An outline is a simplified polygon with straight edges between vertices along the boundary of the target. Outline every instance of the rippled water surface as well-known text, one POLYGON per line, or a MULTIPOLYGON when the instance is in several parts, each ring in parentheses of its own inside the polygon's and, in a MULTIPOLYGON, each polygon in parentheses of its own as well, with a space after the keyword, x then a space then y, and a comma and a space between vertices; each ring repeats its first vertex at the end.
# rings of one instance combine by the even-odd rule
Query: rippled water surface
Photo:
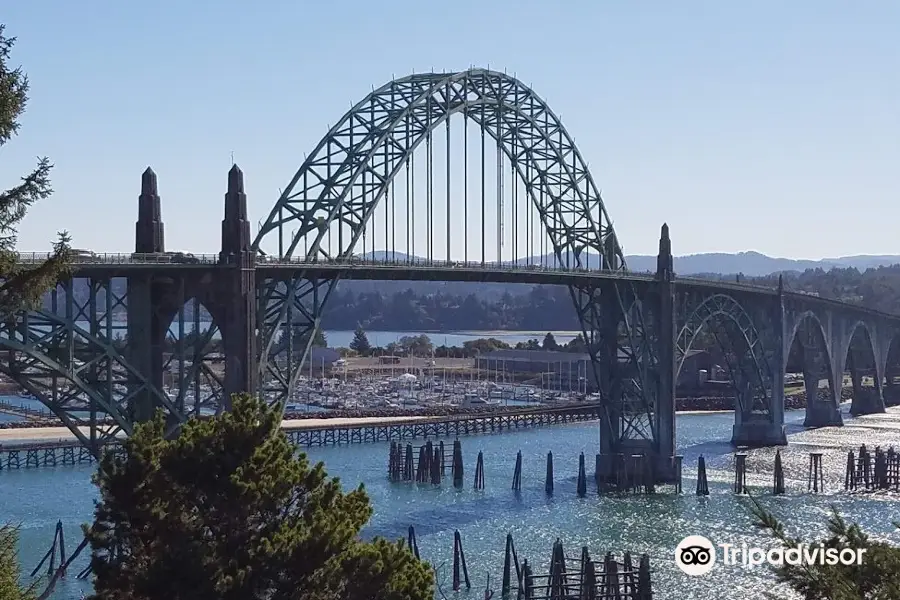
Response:
MULTIPOLYGON (((309 454, 349 486, 365 483, 376 511, 366 533, 403 538, 410 523, 416 526, 422 557, 442 567, 441 585, 449 598, 453 530, 460 530, 474 590, 459 597, 481 597, 488 572, 498 588, 506 533, 512 532, 519 555, 537 567, 548 564, 553 539, 562 538, 569 554, 577 556, 581 545, 588 545, 596 558, 608 551, 650 554, 657 598, 690 599, 744 599, 761 597, 762 590, 772 590, 773 580, 766 570, 719 565, 708 575, 691 579, 674 567, 673 548, 685 535, 702 534, 717 543, 728 542, 768 547, 770 539, 754 529, 744 501, 731 494, 733 454, 729 442, 733 418, 731 414, 678 416, 679 451, 685 456, 684 495, 576 497, 575 484, 579 452, 593 457, 597 443, 597 424, 581 424, 462 438, 467 483, 465 489, 388 483, 386 476, 388 444, 312 449, 309 454), (693 495, 698 455, 707 456, 711 496, 702 499, 693 495), (549 499, 543 492, 546 451, 555 453, 556 493, 549 499), (486 488, 483 492, 471 489, 477 451, 484 451, 486 488), (523 490, 518 496, 510 490, 516 451, 523 451, 523 490)), ((890 520, 900 518, 900 497, 887 494, 849 494, 842 491, 846 450, 859 445, 900 445, 900 410, 892 409, 888 414, 852 419, 845 415, 846 427, 804 431, 801 411, 788 413, 790 447, 783 453, 788 494, 778 498, 770 495, 774 449, 751 451, 748 460, 748 480, 765 503, 793 530, 811 535, 823 531, 832 504, 874 535, 900 541, 891 528, 890 520), (809 451, 823 451, 826 476, 826 494, 806 494, 807 464, 809 451)), ((70 549, 80 540, 79 525, 91 518, 94 490, 90 481, 91 467, 83 466, 0 472, 0 518, 22 523, 22 560, 29 572, 49 547, 57 519, 63 520, 70 549)), ((58 600, 76 599, 87 585, 70 575, 52 596, 58 600)))

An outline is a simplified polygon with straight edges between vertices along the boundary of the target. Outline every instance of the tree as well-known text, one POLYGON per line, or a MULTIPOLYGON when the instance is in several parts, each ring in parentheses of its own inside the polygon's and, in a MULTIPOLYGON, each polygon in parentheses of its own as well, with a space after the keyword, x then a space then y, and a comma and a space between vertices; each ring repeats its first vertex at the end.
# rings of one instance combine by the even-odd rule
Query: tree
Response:
MULTIPOLYGON (((0 282, 0 315, 9 315, 23 308, 37 306, 45 292, 57 282, 65 273, 69 256, 69 235, 65 232, 60 233, 49 258, 38 265, 23 266, 19 262, 16 250, 18 226, 30 206, 38 200, 47 198, 52 193, 49 176, 52 166, 47 157, 39 159, 35 170, 22 178, 19 184, 0 193, 0 282)), ((6 145, 18 131, 20 126, 19 119, 26 109, 29 85, 27 77, 20 67, 13 69, 7 64, 16 39, 3 36, 5 26, 0 23, 0 148, 6 145)))
POLYGON ((558 350, 559 346, 554 337, 552 333, 548 332, 543 341, 542 346, 543 350, 558 350))
POLYGON ((23 588, 20 584, 20 571, 17 548, 18 544, 18 531, 13 525, 0 525, 0 599, 7 600, 33 600, 36 596, 34 586, 23 588))
MULTIPOLYGON (((885 542, 871 540, 856 524, 849 524, 833 509, 832 514, 827 523, 829 537, 809 544, 814 547, 822 545, 826 548, 864 550, 862 564, 842 565, 815 564, 785 565, 773 567, 776 577, 808 600, 826 599, 831 600, 892 600, 900 598, 900 549, 885 542)), ((750 510, 757 520, 756 525, 768 531, 786 548, 795 548, 805 541, 799 538, 788 535, 780 522, 752 496, 750 510)))
POLYGON ((367 355, 371 352, 372 348, 367 336, 361 325, 358 325, 355 331, 354 336, 349 345, 350 349, 355 351, 363 356, 367 355))
MULTIPOLYGON (((297 328, 295 331, 293 345, 296 352, 301 352, 305 350, 310 331, 309 329, 303 329, 297 328)), ((327 347, 328 343, 325 334, 321 328, 316 328, 313 335, 312 346, 315 347, 327 347)))
POLYGON ((166 439, 163 415, 137 427, 124 444, 123 456, 105 455, 94 478, 100 492, 93 526, 86 531, 91 544, 96 600, 138 600, 164 598, 172 600, 433 600, 434 573, 402 544, 378 538, 370 542, 361 541, 358 534, 373 512, 363 486, 344 494, 337 479, 328 479, 322 462, 311 467, 304 453, 298 456, 280 428, 282 409, 246 395, 234 395, 232 411, 214 418, 187 420, 177 438, 166 439))

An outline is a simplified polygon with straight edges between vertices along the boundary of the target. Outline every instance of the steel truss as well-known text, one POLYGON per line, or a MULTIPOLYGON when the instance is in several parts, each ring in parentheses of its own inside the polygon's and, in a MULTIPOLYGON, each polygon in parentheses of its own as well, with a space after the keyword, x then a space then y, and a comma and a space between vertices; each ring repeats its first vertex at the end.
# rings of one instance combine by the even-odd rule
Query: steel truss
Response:
POLYGON ((216 347, 222 343, 219 326, 206 310, 209 321, 204 321, 201 317, 206 308, 196 296, 185 300, 184 285, 179 285, 177 301, 179 308, 173 316, 165 321, 169 325, 166 330, 162 369, 164 385, 174 391, 173 401, 181 414, 187 416, 212 413, 219 414, 223 409, 223 381, 224 355, 221 347, 216 347))
POLYGON ((763 414, 772 417, 772 386, 775 380, 770 355, 754 320, 737 300, 727 294, 715 294, 708 296, 689 295, 686 306, 682 309, 685 314, 685 319, 678 332, 676 340, 676 379, 695 340, 705 332, 711 333, 723 354, 736 395, 737 408, 745 414, 763 414))
MULTIPOLYGON (((431 149, 431 132, 458 112, 481 127, 482 134, 492 137, 520 180, 544 227, 559 265, 573 269, 589 269, 588 256, 599 257, 601 269, 626 271, 624 258, 599 192, 574 142, 546 103, 520 81, 501 73, 475 69, 453 74, 419 74, 392 81, 371 93, 342 117, 306 159, 276 203, 254 242, 254 249, 265 255, 262 242, 277 236, 279 259, 289 258, 301 251, 308 261, 341 261, 350 259, 379 202, 384 199, 396 175, 411 162, 415 149, 424 142, 431 149)), ((624 282, 603 290, 611 295, 608 301, 600 297, 600 288, 570 288, 591 352, 603 395, 610 399, 608 424, 614 449, 622 438, 640 438, 654 444, 655 400, 652 378, 656 363, 640 300, 631 283, 624 282), (610 353, 622 359, 609 362, 602 357, 610 353), (611 321, 613 333, 602 333, 611 321), (613 344, 618 350, 599 350, 613 344)), ((306 347, 297 362, 289 358, 278 365, 271 350, 289 312, 294 311, 298 320, 287 329, 312 332, 317 328, 321 311, 337 280, 299 284, 268 283, 260 296, 261 370, 268 381, 264 389, 278 400, 289 395, 313 336, 306 334, 306 347), (300 296, 311 299, 311 303, 299 301, 300 296)))
POLYGON ((645 288, 642 295, 635 286, 611 283, 601 287, 572 287, 572 294, 601 392, 604 396, 601 438, 605 452, 617 453, 619 447, 631 440, 649 442, 656 451, 672 451, 658 447, 656 414, 659 400, 655 378, 658 363, 657 346, 658 337, 653 323, 655 299, 649 296, 649 290, 645 288))
POLYGON ((173 402, 126 361, 122 354, 125 346, 125 295, 117 292, 110 279, 73 279, 65 282, 50 291, 48 303, 42 310, 24 311, 2 324, 3 332, 0 343, 4 356, 0 364, 0 370, 47 406, 95 456, 99 456, 104 445, 118 436, 130 434, 133 428, 136 397, 148 394, 156 405, 173 417, 170 422, 174 428, 181 420, 173 402))
MULTIPOLYGON (((319 327, 323 307, 334 287, 334 280, 311 278, 301 271, 287 281, 268 280, 258 287, 258 307, 257 325, 259 330, 260 366, 259 386, 262 397, 277 402, 292 400, 304 362, 309 357, 315 334, 319 327)), ((308 365, 313 366, 310 358, 308 365)))

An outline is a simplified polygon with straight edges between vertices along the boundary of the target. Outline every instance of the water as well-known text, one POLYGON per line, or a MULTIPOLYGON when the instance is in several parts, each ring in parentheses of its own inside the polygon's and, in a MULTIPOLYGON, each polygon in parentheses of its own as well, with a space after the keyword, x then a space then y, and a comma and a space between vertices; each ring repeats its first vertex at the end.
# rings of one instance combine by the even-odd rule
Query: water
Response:
MULTIPOLYGON (((473 331, 449 332, 393 331, 367 331, 367 336, 371 344, 376 347, 383 347, 406 336, 428 335, 435 346, 462 346, 464 342, 484 338, 495 338, 512 345, 534 339, 542 342, 548 331, 473 331)), ((354 330, 324 330, 329 347, 337 348, 341 347, 348 348, 354 336, 354 330)), ((552 332, 557 342, 561 344, 567 343, 581 333, 576 331, 552 332)), ((115 326, 112 337, 121 338, 126 334, 126 323, 123 321, 115 326)), ((178 324, 174 323, 168 331, 174 336, 178 337, 178 324)), ((209 328, 210 322, 200 322, 200 332, 209 328)), ((189 333, 193 328, 193 323, 185 322, 185 333, 189 333)), ((77 324, 85 330, 89 330, 89 323, 84 321, 77 324)), ((218 332, 213 335, 214 340, 220 337, 218 332)))
MULTIPOLYGON (((325 461, 330 473, 341 477, 346 487, 365 483, 376 511, 365 533, 404 538, 408 525, 416 524, 422 558, 443 565, 438 582, 449 595, 453 529, 460 529, 474 589, 463 598, 481 598, 487 572, 498 589, 506 532, 512 531, 520 558, 543 568, 548 563, 552 541, 561 536, 569 553, 577 556, 581 544, 587 544, 597 558, 607 551, 650 554, 655 590, 659 598, 709 599, 761 599, 763 590, 774 591, 771 575, 762 567, 749 572, 740 567, 717 565, 709 575, 692 579, 681 573, 673 563, 673 547, 688 534, 705 535, 716 543, 727 542, 772 547, 769 537, 755 530, 744 502, 730 492, 732 476, 730 437, 733 414, 678 415, 679 448, 685 463, 684 494, 646 497, 589 496, 580 500, 574 492, 578 453, 594 456, 597 437, 597 424, 578 424, 462 438, 467 483, 464 489, 389 483, 385 478, 388 444, 377 444, 311 449, 311 458, 325 461), (694 496, 696 465, 700 453, 707 457, 711 495, 707 499, 694 496), (543 494, 545 455, 551 448, 555 456, 556 490, 552 499, 543 494), (484 450, 486 490, 477 492, 470 488, 477 451, 484 450), (523 492, 517 497, 510 489, 516 450, 523 451, 523 492)), ((822 532, 831 504, 875 536, 900 540, 888 521, 900 512, 900 497, 880 494, 848 494, 841 491, 846 449, 861 444, 886 446, 900 442, 900 410, 891 408, 891 413, 847 420, 847 427, 803 431, 803 411, 788 412, 790 447, 783 453, 788 496, 770 497, 774 449, 753 450, 748 458, 748 482, 778 516, 783 517, 790 531, 809 536, 822 532), (827 494, 806 494, 806 460, 813 448, 824 452, 827 494)), ((0 476, 0 516, 22 525, 22 559, 25 570, 32 570, 49 546, 57 519, 63 519, 70 548, 78 544, 80 523, 91 520, 94 495, 89 466, 3 472, 0 476)), ((87 586, 71 575, 56 589, 55 600, 75 600, 87 586)))
MULTIPOLYGON (((385 331, 366 331, 371 346, 382 347, 395 342, 405 336, 427 335, 435 346, 461 347, 464 342, 485 338, 495 338, 513 346, 517 343, 535 339, 541 342, 548 332, 514 331, 489 331, 445 332, 407 332, 385 331)), ((348 347, 354 336, 355 331, 345 331, 336 330, 323 332, 330 347, 348 347)), ((557 342, 561 344, 567 343, 576 337, 581 332, 552 332, 557 342)))

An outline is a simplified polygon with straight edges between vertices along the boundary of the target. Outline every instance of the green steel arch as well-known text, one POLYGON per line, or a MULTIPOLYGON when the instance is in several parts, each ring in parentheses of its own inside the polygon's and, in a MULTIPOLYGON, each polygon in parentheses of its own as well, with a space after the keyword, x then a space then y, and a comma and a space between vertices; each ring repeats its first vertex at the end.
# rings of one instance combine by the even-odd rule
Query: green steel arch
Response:
POLYGON ((485 133, 493 137, 519 173, 538 211, 559 261, 574 268, 587 268, 586 251, 602 257, 603 264, 624 270, 624 258, 598 190, 578 150, 558 118, 539 96, 518 80, 503 73, 480 69, 448 74, 416 74, 387 83, 359 102, 327 133, 297 171, 259 231, 253 247, 262 254, 267 254, 261 244, 275 234, 283 241, 286 226, 295 231, 286 249, 279 244, 280 258, 294 257, 299 241, 312 234, 307 260, 339 260, 348 258, 390 182, 429 133, 455 113, 462 113, 480 125, 485 133), (321 245, 330 224, 337 222, 349 228, 349 234, 339 240, 332 257, 321 245))

